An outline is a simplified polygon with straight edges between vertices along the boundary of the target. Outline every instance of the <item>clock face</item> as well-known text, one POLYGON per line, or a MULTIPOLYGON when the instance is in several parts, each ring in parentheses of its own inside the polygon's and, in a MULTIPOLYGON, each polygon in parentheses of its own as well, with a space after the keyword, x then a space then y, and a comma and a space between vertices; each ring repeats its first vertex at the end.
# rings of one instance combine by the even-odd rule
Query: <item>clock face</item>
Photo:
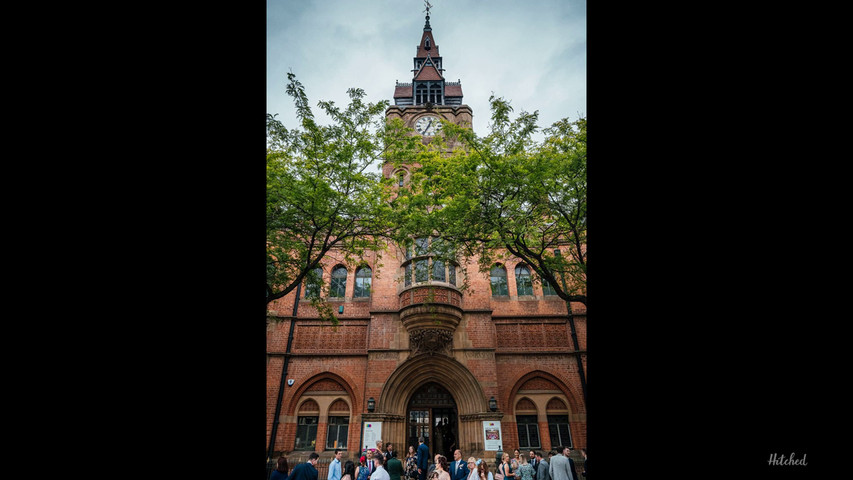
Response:
POLYGON ((427 136, 432 136, 436 134, 441 127, 441 125, 438 118, 434 116, 425 116, 418 119, 415 125, 416 131, 422 135, 427 136))

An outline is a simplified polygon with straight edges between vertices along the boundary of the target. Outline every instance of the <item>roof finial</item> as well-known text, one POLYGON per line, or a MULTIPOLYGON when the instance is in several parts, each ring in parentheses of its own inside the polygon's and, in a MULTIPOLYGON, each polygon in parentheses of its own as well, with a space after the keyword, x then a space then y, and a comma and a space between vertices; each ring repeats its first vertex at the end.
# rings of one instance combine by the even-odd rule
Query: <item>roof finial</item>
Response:
POLYGON ((432 8, 432 6, 429 1, 430 0, 424 0, 425 5, 426 19, 424 30, 427 31, 431 31, 431 28, 429 24, 429 18, 430 8, 432 8))

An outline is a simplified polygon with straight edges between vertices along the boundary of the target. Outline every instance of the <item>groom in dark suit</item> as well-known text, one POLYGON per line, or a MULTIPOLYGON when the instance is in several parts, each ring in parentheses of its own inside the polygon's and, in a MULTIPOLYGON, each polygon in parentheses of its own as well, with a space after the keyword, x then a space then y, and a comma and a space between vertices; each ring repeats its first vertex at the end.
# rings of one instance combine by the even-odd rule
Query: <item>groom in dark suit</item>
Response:
POLYGON ((427 471, 429 462, 429 449, 424 443, 424 437, 419 437, 419 445, 417 449, 417 464, 418 468, 419 480, 426 480, 427 471))
POLYGON ((467 465, 467 461, 463 460, 462 457, 461 451, 458 449, 454 451, 454 460, 449 467, 450 471, 451 480, 465 480, 470 472, 467 465))

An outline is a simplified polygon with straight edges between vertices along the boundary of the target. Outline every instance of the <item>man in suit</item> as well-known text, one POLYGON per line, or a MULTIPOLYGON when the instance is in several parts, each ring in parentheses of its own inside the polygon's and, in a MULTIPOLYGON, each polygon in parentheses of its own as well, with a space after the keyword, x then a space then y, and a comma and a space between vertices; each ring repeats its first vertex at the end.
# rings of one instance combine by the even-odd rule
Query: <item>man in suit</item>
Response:
POLYGON ((535 455, 537 466, 537 480, 550 480, 549 469, 549 465, 548 461, 544 459, 542 451, 536 451, 535 455))
POLYGON ((429 455, 429 448, 425 445, 424 441, 424 437, 419 437, 419 445, 417 449, 417 464, 418 468, 419 480, 426 480, 427 470, 429 462, 428 463, 429 455))
POLYGON ((461 451, 458 449, 453 452, 454 457, 454 461, 450 464, 450 472, 451 480, 465 480, 470 473, 467 464, 467 462, 462 460, 462 456, 461 451))
POLYGON ((549 475, 552 480, 577 480, 574 476, 574 471, 569 458, 563 454, 567 451, 567 448, 561 447, 557 447, 557 454, 551 457, 549 468, 549 475))
POLYGON ((534 450, 529 450, 529 463, 533 469, 533 480, 537 480, 537 478, 538 464, 536 459, 534 450))
POLYGON ((386 469, 390 477, 390 480, 401 480, 404 473, 404 469, 402 463, 397 457, 397 453, 390 450, 385 454, 390 456, 386 462, 386 469))
POLYGON ((577 472, 574 461, 570 457, 572 449, 568 446, 564 447, 564 455, 567 459, 570 465, 571 471, 574 478, 574 480, 578 480, 577 472))
POLYGON ((387 465, 387 461, 394 457, 396 457, 396 455, 393 451, 393 446, 391 442, 385 444, 385 450, 384 454, 386 462, 386 467, 387 465))
POLYGON ((289 477, 289 480, 318 480, 318 472, 316 468, 319 456, 316 452, 312 452, 309 456, 308 461, 295 466, 289 477))

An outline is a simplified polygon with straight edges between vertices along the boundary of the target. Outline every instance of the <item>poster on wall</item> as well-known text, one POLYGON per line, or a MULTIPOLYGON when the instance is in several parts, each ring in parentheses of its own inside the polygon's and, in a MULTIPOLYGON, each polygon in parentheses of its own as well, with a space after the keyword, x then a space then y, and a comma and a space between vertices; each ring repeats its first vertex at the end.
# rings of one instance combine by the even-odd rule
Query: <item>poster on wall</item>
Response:
POLYGON ((500 421, 483 421, 483 428, 485 448, 486 451, 495 451, 502 450, 501 428, 500 421))
POLYGON ((363 437, 362 451, 376 448, 376 441, 381 440, 382 438, 382 422, 365 422, 363 425, 363 437))

